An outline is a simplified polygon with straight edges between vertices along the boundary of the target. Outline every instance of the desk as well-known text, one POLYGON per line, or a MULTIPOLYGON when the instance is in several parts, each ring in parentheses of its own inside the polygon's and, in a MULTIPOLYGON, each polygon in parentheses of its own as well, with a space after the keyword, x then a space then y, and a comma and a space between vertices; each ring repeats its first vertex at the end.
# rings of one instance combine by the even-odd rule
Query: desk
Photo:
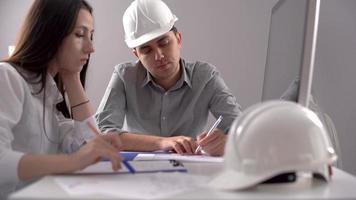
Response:
MULTIPOLYGON (((356 199, 356 177, 353 176, 339 169, 335 168, 334 169, 333 181, 328 184, 317 180, 304 179, 291 184, 276 184, 262 185, 253 189, 244 191, 220 191, 209 188, 198 188, 197 190, 186 192, 170 197, 174 199, 257 199, 356 199)), ((84 199, 88 200, 93 199, 119 199, 115 197, 96 196, 90 195, 83 197, 70 197, 54 180, 55 176, 47 176, 25 188, 12 194, 9 198, 10 200, 37 199, 77 199, 84 199)), ((204 163, 183 163, 188 168, 189 174, 196 174, 210 177, 216 174, 222 166, 222 164, 204 163)), ((127 175, 101 175, 97 178, 104 178, 108 176, 116 176, 121 179, 129 179, 135 176, 142 176, 143 174, 127 175)), ((118 193, 120 192, 120 188, 118 188, 118 193)))

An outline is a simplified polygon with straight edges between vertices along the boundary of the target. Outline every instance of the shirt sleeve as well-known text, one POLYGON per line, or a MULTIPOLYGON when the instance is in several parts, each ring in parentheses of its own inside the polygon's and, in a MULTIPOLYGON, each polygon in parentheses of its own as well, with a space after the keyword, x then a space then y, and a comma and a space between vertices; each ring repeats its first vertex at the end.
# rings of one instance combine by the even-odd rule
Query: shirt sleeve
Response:
POLYGON ((14 139, 14 135, 12 131, 13 127, 20 121, 22 114, 23 110, 22 108, 25 96, 25 86, 19 74, 16 74, 17 72, 11 69, 4 67, 0 67, 0 92, 1 96, 0 107, 0 169, 0 184, 8 182, 14 182, 19 180, 17 172, 18 164, 23 154, 22 152, 17 152, 12 149, 11 144, 14 139))
POLYGON ((210 110, 216 119, 221 115, 224 118, 218 126, 218 128, 222 130, 227 134, 234 120, 240 115, 241 111, 241 106, 237 102, 235 97, 230 90, 226 85, 224 81, 217 71, 213 71, 212 78, 207 85, 208 89, 214 91, 211 99, 209 103, 210 110))
POLYGON ((126 96, 124 83, 120 76, 120 70, 124 70, 122 68, 116 67, 107 88, 103 97, 96 114, 96 119, 100 130, 105 133, 110 132, 117 132, 122 133, 127 131, 122 129, 125 117, 126 103, 126 96))
POLYGON ((63 137, 61 147, 63 152, 66 153, 72 153, 78 150, 85 142, 94 138, 96 134, 89 127, 88 123, 90 123, 96 127, 97 129, 97 127, 94 116, 92 116, 82 121, 78 121, 70 119, 64 118, 64 116, 60 115, 59 123, 60 133, 63 137))

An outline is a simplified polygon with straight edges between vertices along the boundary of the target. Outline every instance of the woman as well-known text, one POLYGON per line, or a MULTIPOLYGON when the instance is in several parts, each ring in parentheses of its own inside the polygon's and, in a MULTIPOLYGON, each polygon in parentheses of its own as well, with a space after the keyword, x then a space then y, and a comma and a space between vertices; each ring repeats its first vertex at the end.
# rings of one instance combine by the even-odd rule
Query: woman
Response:
POLYGON ((117 156, 120 146, 119 136, 111 134, 96 136, 90 128, 90 124, 94 124, 93 112, 80 79, 80 73, 87 65, 90 54, 94 51, 92 42, 93 26, 92 7, 83 0, 36 0, 31 7, 21 31, 16 46, 14 54, 0 64, 0 185, 1 199, 28 182, 39 177, 51 174, 72 172, 83 168, 98 161, 102 157, 111 158, 113 170, 119 170, 121 158, 117 156), (66 118, 62 114, 70 114, 57 87, 64 88, 68 100, 67 104, 71 105, 71 115, 74 120, 66 118), (54 82, 54 76, 58 83, 54 82))

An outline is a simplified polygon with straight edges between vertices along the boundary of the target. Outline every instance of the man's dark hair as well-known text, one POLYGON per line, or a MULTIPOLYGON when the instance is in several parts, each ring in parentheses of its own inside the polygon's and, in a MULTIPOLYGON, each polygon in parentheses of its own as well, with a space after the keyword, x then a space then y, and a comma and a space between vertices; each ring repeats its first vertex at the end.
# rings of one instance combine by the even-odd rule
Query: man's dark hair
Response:
POLYGON ((178 29, 174 26, 169 30, 172 31, 175 33, 179 32, 178 31, 178 29))

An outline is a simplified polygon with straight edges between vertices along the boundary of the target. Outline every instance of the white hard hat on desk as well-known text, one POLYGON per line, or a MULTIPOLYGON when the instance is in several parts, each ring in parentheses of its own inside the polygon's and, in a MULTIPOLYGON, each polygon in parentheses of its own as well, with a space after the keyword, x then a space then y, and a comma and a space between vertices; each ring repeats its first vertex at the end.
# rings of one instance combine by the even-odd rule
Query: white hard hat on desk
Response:
POLYGON ((123 23, 125 34, 125 41, 129 48, 133 48, 137 47, 166 33, 170 31, 174 24, 178 19, 171 11, 168 7, 163 1, 159 0, 135 0, 126 10, 123 16, 123 23))
POLYGON ((253 106, 245 111, 233 124, 229 132, 228 140, 225 149, 224 162, 224 170, 210 182, 211 186, 216 188, 233 190, 238 189, 243 189, 255 186, 279 175, 294 172, 309 172, 320 176, 329 182, 331 176, 331 164, 336 161, 336 154, 331 144, 326 130, 316 114, 310 110, 296 103, 287 101, 270 101, 253 106))

